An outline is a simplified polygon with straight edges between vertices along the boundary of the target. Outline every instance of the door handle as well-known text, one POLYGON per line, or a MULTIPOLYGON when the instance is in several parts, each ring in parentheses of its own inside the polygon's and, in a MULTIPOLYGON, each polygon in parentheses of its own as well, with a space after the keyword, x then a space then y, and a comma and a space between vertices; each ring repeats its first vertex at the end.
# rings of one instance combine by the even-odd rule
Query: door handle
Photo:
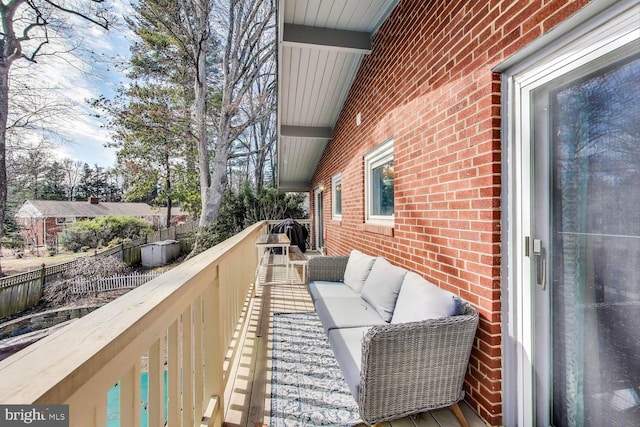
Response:
POLYGON ((541 239, 534 239, 533 244, 533 253, 536 257, 536 284, 541 287, 543 291, 546 290, 547 281, 546 254, 546 250, 542 244, 541 239))

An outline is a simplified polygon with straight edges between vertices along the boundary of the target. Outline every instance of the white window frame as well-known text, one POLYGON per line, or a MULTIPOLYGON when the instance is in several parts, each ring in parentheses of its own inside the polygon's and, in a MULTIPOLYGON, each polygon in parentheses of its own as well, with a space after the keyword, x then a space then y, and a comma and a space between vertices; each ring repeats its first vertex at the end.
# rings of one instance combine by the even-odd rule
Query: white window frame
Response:
POLYGON ((342 209, 343 205, 342 200, 342 191, 341 189, 340 208, 340 213, 337 213, 337 207, 336 203, 337 199, 336 194, 336 189, 338 185, 342 186, 342 174, 338 173, 332 177, 331 184, 332 213, 332 219, 338 220, 342 220, 342 209))
MULTIPOLYGON (((378 146, 364 156, 365 192, 364 198, 365 200, 365 222, 391 226, 394 224, 394 214, 390 215, 373 215, 372 178, 373 170, 377 167, 391 160, 394 160, 394 140, 391 138, 378 146)), ((395 195, 395 186, 394 188, 394 197, 395 195)))
POLYGON ((56 225, 59 225, 70 224, 74 222, 74 218, 72 217, 56 217, 56 225))

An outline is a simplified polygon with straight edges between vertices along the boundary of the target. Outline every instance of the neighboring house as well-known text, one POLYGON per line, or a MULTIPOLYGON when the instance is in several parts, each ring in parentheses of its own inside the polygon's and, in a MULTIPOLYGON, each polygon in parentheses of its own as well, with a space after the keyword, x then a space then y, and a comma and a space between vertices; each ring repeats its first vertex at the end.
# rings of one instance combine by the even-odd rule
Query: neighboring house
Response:
MULTIPOLYGON (((34 246, 54 246, 56 237, 66 225, 76 221, 85 220, 108 215, 125 216, 132 216, 142 218, 148 221, 156 228, 166 225, 167 208, 155 208, 145 203, 128 203, 100 202, 98 198, 93 197, 86 201, 62 201, 40 200, 28 200, 19 208, 15 216, 26 244, 34 246)), ((171 214, 171 224, 186 221, 187 215, 176 207, 172 207, 171 214)))
POLYGON ((330 255, 347 254, 353 249, 384 257, 463 297, 478 309, 482 317, 465 384, 467 403, 491 425, 526 426, 637 425, 640 415, 640 140, 640 10, 639 1, 514 1, 510 0, 368 1, 282 1, 279 16, 279 187, 285 191, 310 191, 316 243, 330 255))

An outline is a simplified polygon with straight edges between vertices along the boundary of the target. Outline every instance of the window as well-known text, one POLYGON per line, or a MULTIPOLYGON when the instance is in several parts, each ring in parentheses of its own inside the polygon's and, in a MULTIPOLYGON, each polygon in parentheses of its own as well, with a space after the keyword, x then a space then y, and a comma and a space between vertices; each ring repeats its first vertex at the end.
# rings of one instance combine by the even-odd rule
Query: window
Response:
POLYGON ((56 217, 56 224, 60 225, 63 224, 69 224, 74 222, 74 221, 73 217, 56 217))
POLYGON ((389 140, 381 145, 365 156, 365 212, 367 221, 388 223, 392 223, 394 218, 394 169, 393 146, 393 140, 389 140))
POLYGON ((342 181, 341 174, 338 174, 332 177, 332 215, 333 219, 338 219, 338 220, 342 218, 342 181))

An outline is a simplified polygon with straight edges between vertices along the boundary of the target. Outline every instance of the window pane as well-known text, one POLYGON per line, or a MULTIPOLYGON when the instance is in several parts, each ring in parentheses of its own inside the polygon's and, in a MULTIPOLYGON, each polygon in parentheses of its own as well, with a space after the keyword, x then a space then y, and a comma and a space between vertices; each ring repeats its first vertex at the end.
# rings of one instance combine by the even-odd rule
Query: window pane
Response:
POLYGON ((553 421, 556 426, 636 425, 640 416, 640 334, 640 270, 638 262, 640 258, 640 131, 640 56, 630 61, 609 66, 589 76, 566 85, 551 93, 552 146, 554 150, 553 213, 553 279, 552 283, 553 333, 553 421))
POLYGON ((371 190, 372 188, 372 199, 371 215, 388 216, 394 215, 394 183, 393 160, 393 159, 372 169, 371 190))
POLYGON ((341 182, 337 182, 335 186, 334 193, 334 202, 335 210, 334 214, 337 215, 342 215, 342 198, 341 194, 342 186, 341 182))

